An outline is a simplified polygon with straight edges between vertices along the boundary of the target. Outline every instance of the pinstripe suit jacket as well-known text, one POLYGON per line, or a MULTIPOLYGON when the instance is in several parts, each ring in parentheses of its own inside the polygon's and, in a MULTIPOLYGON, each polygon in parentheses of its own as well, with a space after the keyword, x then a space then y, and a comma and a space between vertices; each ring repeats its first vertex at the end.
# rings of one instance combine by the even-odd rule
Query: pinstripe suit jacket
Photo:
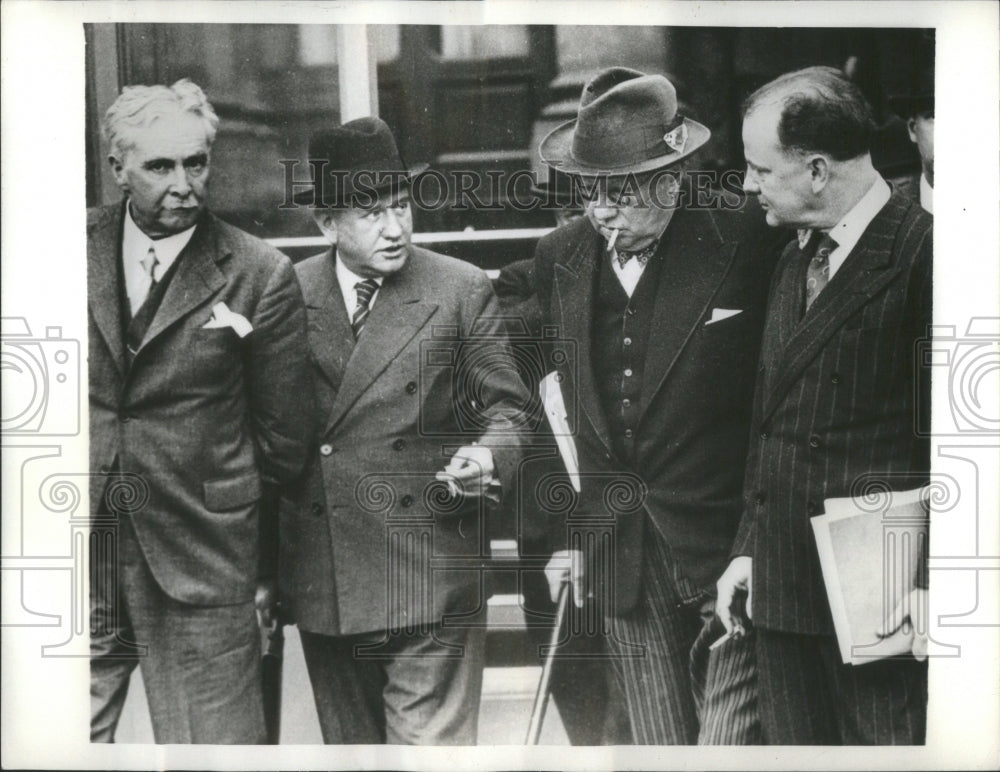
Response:
POLYGON ((859 487, 885 481, 892 490, 913 487, 925 481, 929 467, 928 442, 915 433, 917 405, 929 402, 915 399, 916 389, 929 389, 929 380, 918 369, 914 342, 926 335, 931 321, 932 218, 915 202, 896 192, 872 221, 851 253, 803 318, 802 314, 806 259, 795 241, 786 248, 774 276, 759 366, 744 498, 745 508, 733 553, 753 557, 753 622, 765 628, 801 633, 832 634, 833 628, 809 518, 823 511, 823 499, 858 493, 859 487))

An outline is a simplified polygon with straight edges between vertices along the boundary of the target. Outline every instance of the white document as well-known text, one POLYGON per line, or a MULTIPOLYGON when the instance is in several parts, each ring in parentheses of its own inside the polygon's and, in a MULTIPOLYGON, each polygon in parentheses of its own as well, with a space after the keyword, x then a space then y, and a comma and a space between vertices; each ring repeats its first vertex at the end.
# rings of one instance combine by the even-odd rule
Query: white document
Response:
POLYGON ((581 490, 577 451, 568 422, 568 417, 556 372, 554 371, 546 375, 539 384, 539 390, 543 406, 572 486, 577 493, 581 490))
POLYGON ((811 522, 843 663, 859 665, 879 659, 909 652, 913 635, 912 627, 904 627, 882 640, 876 634, 884 618, 911 589, 924 554, 927 536, 927 519, 924 489, 888 493, 884 504, 873 504, 848 497, 825 499, 825 514, 812 517, 811 522))

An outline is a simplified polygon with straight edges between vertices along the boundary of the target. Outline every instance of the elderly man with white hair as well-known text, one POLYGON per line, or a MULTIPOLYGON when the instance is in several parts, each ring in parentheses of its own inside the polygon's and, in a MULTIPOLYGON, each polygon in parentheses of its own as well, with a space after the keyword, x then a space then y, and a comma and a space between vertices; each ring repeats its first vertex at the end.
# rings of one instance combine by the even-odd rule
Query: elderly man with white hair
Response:
POLYGON ((215 218, 206 209, 206 192, 218 119, 199 86, 183 79, 172 86, 127 86, 107 112, 105 122, 111 169, 124 195, 121 203, 88 212, 88 268, 91 512, 96 522, 113 523, 116 536, 108 545, 92 539, 91 580, 91 741, 113 742, 132 670, 141 667, 156 743, 256 743, 265 741, 256 610, 271 613, 277 528, 264 505, 270 491, 300 473, 310 441, 311 386, 308 373, 304 302, 290 261, 261 241, 215 218))

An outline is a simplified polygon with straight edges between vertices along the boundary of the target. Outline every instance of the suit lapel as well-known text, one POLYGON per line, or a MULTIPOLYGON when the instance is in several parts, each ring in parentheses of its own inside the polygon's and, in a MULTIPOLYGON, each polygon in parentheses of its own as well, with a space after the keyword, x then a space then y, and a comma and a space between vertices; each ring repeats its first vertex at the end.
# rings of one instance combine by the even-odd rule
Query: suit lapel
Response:
POLYGON ((581 235, 566 263, 556 263, 554 269, 554 293, 562 328, 562 333, 566 339, 575 342, 577 364, 576 371, 576 395, 585 415, 606 447, 611 450, 610 429, 599 400, 591 361, 591 312, 594 300, 594 285, 599 260, 604 259, 603 242, 591 229, 581 235))
POLYGON ((400 273, 388 278, 379 290, 362 332, 347 362, 327 423, 327 431, 333 428, 356 401, 372 384, 407 344, 426 324, 439 306, 435 303, 423 300, 426 288, 421 285, 420 277, 424 272, 419 248, 412 248, 411 263, 400 273))
POLYGON ((126 368, 124 354, 120 303, 122 290, 119 286, 119 272, 117 263, 120 259, 122 222, 124 209, 123 203, 116 208, 106 208, 99 215, 102 219, 94 227, 88 239, 88 293, 90 312, 108 348, 120 375, 124 376, 126 368))
POLYGON ((319 368, 335 390, 339 387, 348 361, 354 347, 354 338, 336 274, 333 251, 329 250, 319 264, 314 274, 301 282, 308 315, 308 330, 310 346, 319 368))
POLYGON ((848 257, 799 323, 779 356, 777 373, 766 399, 763 419, 767 418, 777 406, 780 400, 810 362, 815 358, 846 320, 886 286, 900 270, 892 264, 892 248, 895 233, 901 223, 906 207, 895 195, 871 222, 848 257))
POLYGON ((176 272, 168 286, 162 302, 137 353, 137 357, 153 340, 181 318, 200 306, 226 284, 226 278, 215 262, 227 258, 230 254, 215 238, 216 231, 212 215, 206 214, 187 245, 178 257, 176 272))
POLYGON ((727 274, 736 251, 736 244, 726 244, 716 228, 709 212, 678 210, 668 228, 659 258, 663 260, 651 320, 642 387, 643 413, 648 409, 656 393, 662 386, 684 347, 701 322, 719 286, 727 274))

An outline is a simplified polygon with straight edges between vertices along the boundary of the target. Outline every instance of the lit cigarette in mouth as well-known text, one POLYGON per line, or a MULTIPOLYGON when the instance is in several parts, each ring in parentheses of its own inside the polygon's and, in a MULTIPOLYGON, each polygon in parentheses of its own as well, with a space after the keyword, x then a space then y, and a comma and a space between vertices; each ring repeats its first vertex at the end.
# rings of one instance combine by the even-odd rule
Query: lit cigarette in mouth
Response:
POLYGON ((620 229, 616 228, 613 231, 608 241, 606 250, 609 252, 613 251, 620 229))

